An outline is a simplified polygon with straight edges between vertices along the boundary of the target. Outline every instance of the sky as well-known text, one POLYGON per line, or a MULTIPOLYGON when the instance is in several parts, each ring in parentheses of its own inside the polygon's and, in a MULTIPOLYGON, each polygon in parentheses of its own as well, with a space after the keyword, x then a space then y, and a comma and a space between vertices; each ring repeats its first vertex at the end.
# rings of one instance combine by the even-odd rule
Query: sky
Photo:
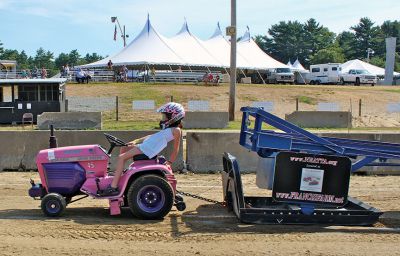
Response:
MULTIPOLYGON (((120 37, 113 41, 114 25, 111 21, 111 16, 117 16, 120 24, 126 26, 126 32, 129 36, 128 43, 141 31, 149 14, 151 22, 158 32, 165 36, 170 37, 178 32, 186 18, 191 32, 202 39, 206 39, 212 35, 219 21, 223 32, 225 27, 230 25, 230 0, 100 0, 0 0, 0 41, 6 49, 24 50, 28 55, 34 56, 37 50, 41 47, 54 53, 56 58, 60 53, 68 53, 76 48, 81 55, 88 53, 97 53, 103 56, 111 56, 123 48, 123 43, 120 37)), ((239 36, 245 32, 248 25, 252 35, 260 34, 265 35, 271 26, 282 21, 297 20, 303 23, 310 18, 314 18, 322 25, 337 33, 347 30, 352 26, 357 24, 362 17, 368 17, 379 26, 386 20, 400 20, 400 0, 336 0, 332 1, 320 0, 237 0, 237 24, 239 36)))

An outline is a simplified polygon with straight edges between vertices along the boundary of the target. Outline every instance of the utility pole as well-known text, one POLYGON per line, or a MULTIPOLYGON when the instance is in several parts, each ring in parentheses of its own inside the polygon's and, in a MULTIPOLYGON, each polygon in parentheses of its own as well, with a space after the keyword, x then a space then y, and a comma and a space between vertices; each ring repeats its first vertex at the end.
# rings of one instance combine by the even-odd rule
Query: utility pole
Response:
POLYGON ((126 38, 127 38, 130 36, 126 34, 125 29, 125 24, 123 27, 123 29, 122 29, 118 19, 115 15, 114 17, 111 17, 111 22, 113 23, 117 22, 117 24, 119 28, 121 35, 121 37, 123 38, 124 48, 126 45, 126 38))
POLYGON ((231 36, 230 44, 231 44, 230 67, 230 83, 229 104, 229 119, 230 121, 234 121, 235 117, 235 111, 236 77, 236 42, 237 38, 236 23, 236 0, 231 0, 231 26, 227 27, 227 31, 226 31, 228 36, 231 36))

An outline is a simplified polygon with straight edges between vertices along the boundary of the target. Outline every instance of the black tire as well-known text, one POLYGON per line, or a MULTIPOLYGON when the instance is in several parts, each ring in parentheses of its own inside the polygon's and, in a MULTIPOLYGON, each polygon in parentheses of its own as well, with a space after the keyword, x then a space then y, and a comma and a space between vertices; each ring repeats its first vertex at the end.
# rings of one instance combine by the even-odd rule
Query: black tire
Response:
POLYGON ((357 77, 355 81, 355 85, 358 86, 360 86, 360 78, 357 77))
POLYGON ((341 78, 340 83, 341 85, 345 85, 345 82, 343 78, 341 78))
POLYGON ((374 82, 373 84, 372 82, 371 86, 375 86, 374 82))
POLYGON ((316 80, 315 83, 316 85, 320 85, 320 80, 316 80))
POLYGON ((133 182, 129 188, 127 196, 128 198, 128 205, 133 215, 139 218, 144 219, 161 219, 170 212, 174 202, 174 194, 172 188, 168 182, 163 178, 159 176, 155 175, 143 175, 133 182))
POLYGON ((66 207, 66 202, 64 197, 57 193, 52 193, 45 195, 42 199, 41 204, 41 208, 43 212, 46 216, 53 217, 57 217, 61 215, 65 209, 66 207))
POLYGON ((315 85, 315 81, 313 80, 311 80, 310 83, 310 85, 315 85))

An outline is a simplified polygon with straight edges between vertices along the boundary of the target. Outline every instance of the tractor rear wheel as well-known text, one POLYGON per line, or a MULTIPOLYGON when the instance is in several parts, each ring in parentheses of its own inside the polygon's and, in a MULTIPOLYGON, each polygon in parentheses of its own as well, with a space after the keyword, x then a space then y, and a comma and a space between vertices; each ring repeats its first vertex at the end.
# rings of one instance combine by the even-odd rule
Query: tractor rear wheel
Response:
POLYGON ((42 199, 41 204, 41 208, 43 212, 46 216, 53 217, 57 217, 61 215, 65 209, 66 207, 66 203, 65 198, 61 195, 57 193, 52 193, 45 195, 42 199))
POLYGON ((137 217, 143 219, 159 219, 163 218, 167 214, 168 214, 172 207, 174 202, 174 193, 170 184, 162 177, 155 175, 143 175, 133 182, 130 187, 127 194, 128 200, 128 205, 132 213, 137 217))

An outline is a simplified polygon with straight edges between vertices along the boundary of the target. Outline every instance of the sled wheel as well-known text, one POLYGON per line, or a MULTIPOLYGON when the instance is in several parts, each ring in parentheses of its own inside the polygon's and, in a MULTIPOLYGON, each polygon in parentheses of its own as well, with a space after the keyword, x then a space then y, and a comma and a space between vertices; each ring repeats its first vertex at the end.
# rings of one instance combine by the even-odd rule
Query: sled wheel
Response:
POLYGON ((42 210, 45 215, 51 217, 55 217, 60 216, 65 209, 66 207, 66 202, 64 198, 64 197, 59 194, 55 193, 50 193, 43 197, 41 204, 41 208, 42 210))
POLYGON ((169 183, 163 178, 159 176, 153 175, 144 175, 135 180, 130 187, 128 191, 128 205, 132 213, 137 217, 143 219, 159 219, 163 218, 167 214, 168 214, 172 207, 174 202, 174 194, 172 189, 169 183))

